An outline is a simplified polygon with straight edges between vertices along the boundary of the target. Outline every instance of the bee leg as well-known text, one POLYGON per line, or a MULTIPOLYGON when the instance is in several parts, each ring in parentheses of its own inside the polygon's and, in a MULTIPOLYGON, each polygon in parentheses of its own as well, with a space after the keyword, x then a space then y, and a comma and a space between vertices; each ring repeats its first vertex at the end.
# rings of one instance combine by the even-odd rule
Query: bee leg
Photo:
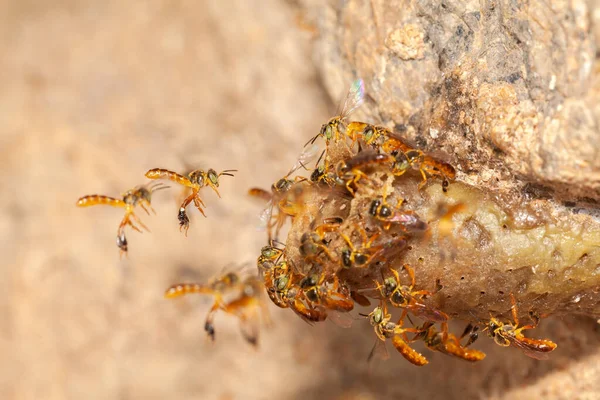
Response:
POLYGON ((219 198, 221 198, 221 196, 218 190, 215 185, 211 184, 208 185, 212 188, 219 198))
POLYGON ((516 301, 516 300, 513 293, 510 294, 511 302, 511 310, 513 318, 515 323, 515 327, 519 325, 518 313, 516 301))
POLYGON ((214 319, 216 312, 219 308, 219 305, 216 301, 211 308, 207 316, 205 323, 204 329, 210 338, 213 342, 215 338, 214 319))
MULTIPOLYGON (((137 215, 132 212, 130 215, 135 221, 138 224, 144 229, 148 232, 150 232, 149 228, 144 224, 141 221, 137 216, 137 215)), ((134 226, 132 225, 131 225, 132 227, 134 226)), ((138 230, 139 232, 139 229, 138 230)))
POLYGON ((136 226, 131 222, 130 217, 131 213, 126 213, 121 222, 119 226, 119 232, 123 231, 124 233, 124 227, 129 226, 133 229, 141 233, 143 232, 136 226))
POLYGON ((119 229, 118 231, 116 243, 120 251, 119 254, 121 259, 124 253, 126 257, 127 255, 128 247, 128 243, 126 238, 124 229, 120 228, 119 229))
POLYGON ((185 230, 185 235, 187 238, 187 234, 189 227, 189 218, 184 208, 183 207, 179 209, 178 215, 178 219, 180 227, 180 233, 184 228, 185 230))
POLYGON ((149 213, 146 207, 147 207, 152 211, 154 215, 156 215, 156 211, 154 209, 151 205, 151 203, 145 200, 144 201, 140 203, 140 205, 149 215, 149 213))
POLYGON ((408 264, 404 264, 403 267, 403 268, 407 273, 408 274, 411 281, 411 286, 410 284, 411 290, 413 286, 414 288, 415 282, 415 276, 414 271, 408 264))
POLYGON ((418 188, 419 192, 423 188, 427 181, 427 177, 423 169, 419 169, 419 170, 422 176, 423 180, 420 184, 419 182, 418 188))
POLYGON ((204 206, 204 204, 200 197, 196 195, 193 199, 194 203, 194 204, 196 207, 205 218, 206 216, 203 210, 202 206, 204 206))
POLYGON ((143 201, 140 201, 139 206, 140 204, 140 208, 141 208, 148 214, 146 215, 150 215, 150 214, 143 201))

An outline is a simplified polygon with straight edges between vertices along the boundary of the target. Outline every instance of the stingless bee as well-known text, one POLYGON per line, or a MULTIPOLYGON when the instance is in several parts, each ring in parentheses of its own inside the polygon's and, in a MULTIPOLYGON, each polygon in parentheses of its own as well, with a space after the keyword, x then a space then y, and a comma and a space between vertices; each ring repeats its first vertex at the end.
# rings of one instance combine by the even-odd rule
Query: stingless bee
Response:
POLYGON ((346 128, 347 118, 363 103, 365 92, 363 79, 356 79, 353 83, 344 100, 342 108, 339 114, 332 118, 325 124, 321 128, 318 134, 309 140, 306 145, 312 144, 320 137, 324 137, 327 147, 332 140, 336 142, 345 137, 346 133, 346 128))
POLYGON ((419 339, 423 340, 427 348, 433 351, 436 351, 472 362, 476 362, 484 359, 487 354, 475 349, 471 349, 467 347, 473 340, 471 338, 466 346, 462 346, 459 338, 450 333, 438 332, 435 328, 434 322, 427 322, 419 329, 421 332, 415 336, 415 339, 419 339))
POLYGON ((97 194, 84 196, 78 199, 76 205, 79 207, 86 207, 98 205, 108 205, 114 207, 125 208, 125 214, 118 228, 117 237, 117 245, 120 250, 120 254, 127 253, 128 249, 128 245, 125 233, 125 227, 129 226, 133 229, 141 233, 142 231, 134 222, 142 228, 149 232, 149 228, 141 221, 134 211, 135 208, 138 204, 149 216, 149 208, 154 214, 155 212, 151 205, 151 201, 152 193, 161 190, 169 188, 161 183, 151 183, 144 185, 140 185, 122 194, 122 199, 97 194))
POLYGON ((407 332, 419 333, 419 330, 414 328, 403 328, 402 325, 405 314, 404 312, 398 323, 391 322, 391 316, 387 311, 386 303, 383 303, 377 307, 367 316, 378 338, 369 356, 369 361, 377 353, 387 354, 385 348, 385 341, 391 337, 394 346, 401 355, 408 361, 417 366, 422 366, 428 363, 428 360, 421 354, 408 345, 409 340, 406 335, 407 332))
POLYGON ((268 310, 263 298, 263 284, 257 276, 250 276, 243 278, 237 272, 230 272, 206 284, 192 283, 182 283, 174 285, 167 289, 164 297, 170 299, 189 294, 205 294, 213 296, 214 302, 207 316, 205 324, 205 330, 210 338, 214 340, 215 335, 214 318, 217 311, 221 310, 226 313, 236 316, 240 322, 240 327, 243 337, 253 346, 258 345, 260 313, 268 322, 268 310))
POLYGON ((525 337, 522 332, 526 330, 534 329, 538 324, 539 318, 531 313, 533 324, 519 327, 517 307, 515 297, 511 293, 511 310, 514 323, 509 322, 505 322, 493 317, 487 322, 484 331, 487 331, 489 336, 494 339, 495 343, 505 347, 512 346, 518 348, 528 356, 536 359, 543 360, 548 358, 548 353, 554 350, 557 346, 557 344, 547 339, 536 339, 525 337))
MULTIPOLYGON (((377 282, 375 283, 383 298, 388 300, 395 307, 406 309, 415 315, 428 321, 446 323, 449 318, 444 312, 430 307, 422 302, 423 296, 434 294, 425 290, 414 290, 415 282, 415 277, 413 269, 406 263, 403 268, 409 276, 411 283, 407 286, 401 284, 399 273, 394 269, 390 268, 391 276, 383 279, 383 285, 377 282)), ((444 325, 444 333, 448 328, 444 325)))
POLYGON ((180 231, 184 228, 186 236, 189 228, 189 218, 186 212, 186 208, 192 201, 201 214, 206 217, 202 207, 206 207, 199 195, 200 189, 206 186, 211 187, 220 199, 220 194, 217 188, 219 187, 219 177, 224 176, 234 176, 233 173, 238 171, 234 169, 227 170, 217 173, 213 168, 206 171, 198 169, 189 173, 187 177, 169 170, 160 168, 155 168, 146 172, 145 176, 150 179, 167 179, 192 189, 191 194, 185 198, 180 207, 178 214, 178 219, 180 226, 180 231))

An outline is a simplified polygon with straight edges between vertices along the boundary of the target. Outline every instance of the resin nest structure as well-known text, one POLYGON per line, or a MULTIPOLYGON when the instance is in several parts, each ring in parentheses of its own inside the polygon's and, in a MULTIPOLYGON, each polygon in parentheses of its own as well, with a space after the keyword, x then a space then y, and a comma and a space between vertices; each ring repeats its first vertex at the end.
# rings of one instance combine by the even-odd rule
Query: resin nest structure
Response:
POLYGON ((571 313, 599 316, 600 310, 597 292, 600 287, 597 267, 600 263, 600 232, 598 222, 590 215, 575 215, 534 199, 504 199, 460 182, 460 175, 451 164, 414 147, 388 129, 363 122, 350 122, 342 115, 331 120, 311 142, 324 138, 327 148, 309 177, 285 178, 274 184, 269 238, 274 238, 289 215, 293 223, 284 245, 272 241, 263 248, 257 263, 269 296, 277 306, 290 309, 310 324, 330 319, 345 327, 353 320, 347 314, 357 305, 375 307, 366 317, 383 343, 389 338, 401 354, 415 365, 427 364, 426 358, 409 347, 411 342, 423 341, 427 348, 470 361, 479 361, 486 355, 470 347, 481 332, 502 346, 515 346, 533 358, 545 358, 557 345, 549 340, 528 338, 523 332, 534 328, 542 317, 571 313), (449 320, 462 320, 467 326, 461 336, 448 332, 449 320), (397 309, 396 320, 387 312, 397 309))

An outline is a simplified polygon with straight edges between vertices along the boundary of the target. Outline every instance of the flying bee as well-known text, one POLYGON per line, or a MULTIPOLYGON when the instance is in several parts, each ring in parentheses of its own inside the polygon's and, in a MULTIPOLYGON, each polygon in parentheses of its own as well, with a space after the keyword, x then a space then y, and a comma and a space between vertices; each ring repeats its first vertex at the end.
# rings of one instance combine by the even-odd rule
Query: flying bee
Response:
POLYGON ((253 346, 258 345, 259 329, 259 316, 262 312, 264 320, 268 321, 268 311, 262 295, 263 288, 262 283, 257 276, 250 276, 243 279, 238 273, 230 272, 206 284, 190 283, 175 284, 166 290, 165 297, 170 299, 189 294, 205 294, 213 296, 214 302, 207 316, 205 324, 205 330, 210 338, 214 341, 215 335, 214 320, 215 314, 219 310, 237 317, 240 322, 240 327, 243 337, 253 346))
POLYGON ((303 177, 298 177, 291 179, 284 177, 271 186, 271 193, 263 189, 257 188, 251 188, 248 192, 249 195, 261 198, 268 201, 267 206, 261 213, 260 219, 266 226, 269 240, 277 240, 280 232, 288 217, 294 218, 300 211, 303 204, 304 187, 300 183, 307 180, 303 177), (277 211, 277 215, 273 217, 273 210, 275 207, 277 211))
POLYGON ((522 332, 525 330, 535 329, 540 319, 532 314, 531 315, 534 324, 519 327, 518 312, 515 297, 511 293, 511 301, 512 305, 511 310, 514 323, 507 322, 503 322, 497 318, 491 317, 483 331, 487 331, 489 336, 494 339, 495 343, 503 347, 512 346, 518 348, 524 352, 527 356, 541 360, 548 358, 548 353, 554 350, 557 346, 557 344, 547 339, 533 339, 524 336, 522 332))
POLYGON ((429 350, 436 351, 472 362, 476 362, 485 358, 486 354, 476 349, 470 349, 466 346, 462 346, 459 339, 454 334, 439 332, 435 329, 435 324, 431 322, 427 322, 420 328, 421 332, 415 336, 415 339, 422 339, 429 350))
POLYGON ((322 125, 319 133, 308 141, 307 144, 312 144, 320 137, 324 137, 327 147, 332 140, 336 142, 342 139, 346 133, 346 128, 347 118, 363 103, 365 92, 363 79, 356 79, 353 83, 345 99, 340 113, 336 116, 330 119, 326 124, 322 125))
POLYGON ((412 328, 403 328, 402 326, 405 315, 404 312, 398 323, 391 322, 391 316, 387 311, 386 303, 383 303, 374 309, 370 314, 366 315, 378 338, 368 358, 370 361, 376 353, 388 354, 385 348, 385 343, 387 339, 391 338, 394 346, 401 355, 408 361, 417 366, 422 366, 428 363, 426 358, 408 345, 409 340, 406 335, 407 332, 419 333, 419 330, 412 328))
POLYGON ((211 187, 220 199, 220 194, 217 188, 219 187, 219 177, 224 176, 229 176, 234 177, 233 173, 238 171, 233 169, 224 171, 217 173, 213 168, 206 171, 198 169, 190 172, 187 177, 166 169, 156 168, 146 172, 145 176, 150 179, 167 179, 184 186, 192 189, 191 194, 185 198, 180 207, 178 214, 178 219, 180 227, 180 231, 184 228, 186 236, 189 228, 189 218, 186 212, 186 207, 193 201, 196 207, 205 218, 206 216, 202 207, 206 207, 199 195, 200 189, 206 186, 211 187))
POLYGON ((301 237, 299 249, 300 254, 306 259, 313 259, 317 257, 322 253, 325 253, 329 259, 335 262, 335 258, 328 249, 326 243, 326 233, 335 232, 339 229, 341 222, 338 218, 333 217, 324 220, 324 223, 313 230, 314 231, 305 232, 301 237))
POLYGON ((370 150, 366 150, 358 153, 358 154, 346 161, 342 160, 337 163, 335 170, 335 182, 346 187, 349 192, 354 196, 356 190, 351 187, 358 189, 358 183, 361 179, 370 180, 364 170, 368 168, 374 168, 378 166, 391 166, 395 159, 392 156, 370 150))
POLYGON ((402 211, 399 209, 403 201, 399 201, 394 210, 386 201, 386 195, 381 199, 374 199, 370 204, 368 213, 374 218, 383 222, 382 226, 384 230, 389 230, 392 225, 399 226, 405 233, 420 233, 427 230, 427 224, 419 218, 417 214, 412 211, 402 211))
POLYGON ((266 227, 269 241, 273 239, 277 240, 279 232, 285 223, 288 216, 293 219, 303 207, 303 201, 305 186, 301 184, 308 180, 304 177, 298 176, 290 178, 291 175, 301 168, 306 168, 305 164, 311 160, 316 156, 318 148, 314 146, 303 151, 298 158, 295 164, 285 176, 271 185, 271 192, 257 187, 249 189, 248 195, 262 199, 268 202, 266 207, 262 212, 260 218, 266 227), (277 215, 273 217, 273 211, 274 207, 277 211, 277 215))
POLYGON ((395 150, 390 153, 396 160, 392 167, 392 173, 397 176, 400 176, 410 169, 414 169, 419 171, 423 179, 417 188, 421 190, 428 180, 428 176, 438 177, 442 178, 442 188, 445 193, 449 184, 449 180, 454 180, 456 176, 456 172, 453 166, 445 162, 431 156, 427 155, 420 150, 415 149, 411 149, 407 151, 399 151, 395 150))
POLYGON ((107 196, 94 194, 81 197, 76 204, 79 207, 87 207, 97 205, 108 205, 114 207, 118 207, 125 208, 125 214, 118 228, 117 237, 117 244, 121 254, 128 252, 128 243, 125 234, 125 227, 129 226, 133 229, 141 233, 142 231, 134 222, 142 228, 149 232, 148 226, 144 225, 134 211, 135 208, 138 204, 149 216, 149 208, 154 214, 155 212, 151 205, 151 201, 152 193, 161 190, 169 188, 161 183, 151 183, 138 186, 122 194, 122 199, 119 199, 107 196))
POLYGON ((348 248, 342 249, 341 256, 342 266, 345 268, 350 268, 354 266, 359 267, 366 267, 380 252, 381 254, 382 247, 373 247, 372 245, 375 240, 379 237, 379 233, 374 234, 369 238, 364 228, 360 225, 356 225, 354 231, 359 233, 362 238, 362 247, 356 248, 349 237, 343 233, 340 235, 348 245, 348 248))
POLYGON ((414 291, 415 281, 415 277, 413 269, 409 265, 405 264, 403 268, 409 276, 411 282, 409 286, 403 285, 401 283, 398 271, 394 269, 390 268, 391 276, 383 279, 383 285, 376 282, 377 287, 381 294, 382 298, 389 300, 394 307, 402 308, 411 312, 415 315, 429 321, 439 322, 444 323, 448 321, 448 315, 441 311, 428 306, 422 302, 423 296, 434 294, 425 290, 414 291))

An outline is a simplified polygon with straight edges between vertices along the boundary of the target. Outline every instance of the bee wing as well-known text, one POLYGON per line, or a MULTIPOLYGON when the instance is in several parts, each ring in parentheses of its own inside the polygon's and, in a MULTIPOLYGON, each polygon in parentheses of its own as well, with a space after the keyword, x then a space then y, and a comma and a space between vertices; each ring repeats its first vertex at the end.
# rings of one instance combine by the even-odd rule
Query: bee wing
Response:
POLYGON ((348 313, 344 313, 335 311, 329 311, 328 314, 328 319, 333 323, 338 326, 346 329, 351 327, 353 323, 353 319, 348 313))
POLYGON ((385 341, 383 341, 376 337, 376 341, 373 346, 368 356, 367 361, 370 362, 374 360, 375 358, 383 360, 387 360, 390 357, 385 344, 385 341))
POLYGON ((238 317, 240 321, 240 330, 243 336, 250 344, 254 346, 258 346, 258 342, 260 329, 260 321, 258 309, 257 304, 253 303, 248 306, 239 313, 238 317))
POLYGON ((517 339, 511 336, 507 336, 507 337, 513 346, 520 349, 523 353, 529 357, 539 360, 547 360, 550 356, 544 352, 540 352, 535 346, 527 343, 523 341, 517 339))
POLYGON ((259 224, 257 228, 258 230, 263 231, 268 229, 270 225, 273 209, 274 205, 272 200, 269 200, 265 209, 263 209, 259 215, 259 224))
POLYGON ((440 322, 448 322, 448 316, 444 313, 442 311, 431 308, 424 304, 420 303, 408 304, 405 308, 409 310, 414 314, 419 317, 429 321, 440 322))
POLYGON ((364 83, 362 79, 356 79, 352 84, 347 94, 342 107, 340 114, 341 120, 347 117, 355 111, 363 102, 365 94, 364 83))
POLYGON ((427 230, 427 224, 419 218, 416 214, 404 212, 396 212, 391 218, 387 219, 389 222, 393 222, 402 224, 405 228, 413 232, 421 232, 427 230))
POLYGON ((370 301, 367 297, 362 294, 357 292, 358 291, 352 291, 350 294, 352 299, 357 303, 362 306, 367 307, 371 305, 370 301))
POLYGON ((286 176, 287 177, 294 173, 296 171, 301 168, 306 168, 306 165, 316 158, 318 154, 322 153, 320 146, 314 143, 309 146, 306 146, 298 157, 295 163, 286 176))

